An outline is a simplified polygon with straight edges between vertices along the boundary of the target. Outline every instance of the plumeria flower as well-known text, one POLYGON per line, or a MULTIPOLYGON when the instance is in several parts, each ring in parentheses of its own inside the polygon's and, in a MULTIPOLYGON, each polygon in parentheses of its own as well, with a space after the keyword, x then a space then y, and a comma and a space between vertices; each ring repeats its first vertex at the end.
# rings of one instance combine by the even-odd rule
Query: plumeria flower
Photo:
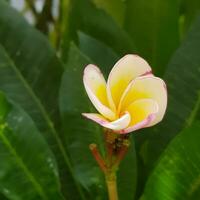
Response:
POLYGON ((84 71, 83 81, 86 91, 91 101, 96 109, 99 113, 83 113, 83 116, 94 121, 104 127, 110 129, 119 134, 124 134, 143 128, 152 126, 158 123, 162 120, 166 110, 167 102, 167 92, 165 82, 161 79, 153 75, 151 68, 147 62, 142 58, 136 55, 126 55, 115 64, 109 75, 107 82, 105 80, 99 68, 94 65, 87 65, 84 71))

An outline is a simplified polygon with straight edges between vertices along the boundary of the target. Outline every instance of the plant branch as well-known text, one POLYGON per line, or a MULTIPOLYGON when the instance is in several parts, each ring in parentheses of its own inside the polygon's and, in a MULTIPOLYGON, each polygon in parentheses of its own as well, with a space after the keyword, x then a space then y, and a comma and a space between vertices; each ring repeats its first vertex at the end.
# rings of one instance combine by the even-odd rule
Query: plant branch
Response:
POLYGON ((116 175, 115 173, 112 173, 106 176, 106 178, 107 189, 108 189, 109 200, 118 200, 117 184, 116 175))
POLYGON ((92 150, 93 155, 102 171, 103 171, 105 176, 107 188, 108 190, 109 200, 118 200, 117 185, 117 180, 116 173, 119 166, 119 165, 125 156, 128 150, 129 145, 130 147, 129 135, 120 135, 109 130, 106 130, 105 135, 106 158, 105 160, 103 159, 98 150, 96 144, 91 144, 90 146, 91 152, 92 150))
POLYGON ((97 148, 97 145, 95 144, 90 144, 89 147, 93 155, 99 166, 104 173, 106 173, 107 170, 105 162, 101 156, 97 148))

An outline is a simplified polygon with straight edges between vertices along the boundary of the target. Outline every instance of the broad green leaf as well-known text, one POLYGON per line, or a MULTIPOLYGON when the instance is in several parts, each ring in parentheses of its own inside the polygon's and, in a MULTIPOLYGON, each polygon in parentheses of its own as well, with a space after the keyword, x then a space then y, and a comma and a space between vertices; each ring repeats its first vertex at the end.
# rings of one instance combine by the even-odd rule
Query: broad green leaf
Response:
POLYGON ((200 13, 200 1, 198 0, 182 0, 182 10, 183 20, 184 28, 184 32, 187 31, 193 22, 200 13))
POLYGON ((165 1, 161 0, 153 0, 149 1, 145 0, 126 0, 127 7, 125 25, 126 30, 129 32, 133 39, 137 48, 138 53, 147 60, 148 60, 156 74, 163 75, 163 73, 170 57, 177 47, 179 43, 179 29, 178 25, 179 15, 179 0, 169 0, 165 1))
POLYGON ((117 23, 118 21, 118 24, 122 25, 124 20, 125 9, 125 5, 124 1, 120 0, 93 0, 93 1, 96 5, 98 8, 103 9, 114 18, 117 23))
MULTIPOLYGON (((80 182, 89 192, 91 199, 107 199, 106 192, 105 194, 106 189, 104 183, 103 174, 98 167, 88 147, 92 143, 96 143, 99 147, 102 152, 103 142, 103 131, 98 125, 83 118, 81 115, 82 112, 92 112, 93 108, 85 92, 82 80, 84 67, 91 62, 88 58, 83 55, 73 44, 70 49, 68 62, 66 65, 66 70, 63 77, 60 93, 60 108, 62 116, 64 129, 65 131, 66 141, 71 160, 73 164, 77 178, 80 182)), ((122 199, 130 200, 133 199, 136 186, 136 161, 134 145, 133 145, 128 154, 126 159, 124 160, 120 169, 119 174, 118 182, 121 193, 122 199), (130 192, 130 187, 132 189, 130 192)))
MULTIPOLYGON (((9 110, 4 121, 0 122, 0 191, 8 198, 12 200, 36 200, 34 199, 43 200, 53 200, 57 199, 59 200, 63 199, 60 190, 58 171, 55 159, 49 148, 47 144, 35 126, 31 118, 21 109, 17 106, 8 104, 7 110, 9 110)), ((5 103, 1 104, 0 102, 0 107, 5 106, 5 103)))
POLYGON ((0 77, 0 89, 5 92, 7 96, 19 104, 33 119, 40 131, 45 137, 56 156, 60 171, 60 175, 62 182, 62 186, 64 194, 67 196, 69 191, 74 191, 77 195, 72 197, 79 199, 78 192, 76 189, 76 183, 74 182, 70 171, 72 171, 65 149, 54 127, 53 121, 56 125, 59 123, 58 110, 58 92, 62 71, 62 66, 56 56, 56 54, 50 46, 48 41, 44 36, 34 29, 15 11, 6 4, 1 1, 0 4, 0 77))
POLYGON ((118 61, 119 57, 112 49, 103 43, 88 35, 82 32, 79 32, 78 37, 79 35, 79 49, 88 57, 98 66, 101 67, 105 76, 106 77, 107 77, 112 68, 117 61, 118 61))
POLYGON ((0 42, 1 48, 5 51, 4 55, 8 55, 9 59, 18 69, 21 74, 25 78, 27 82, 33 89, 35 93, 39 96, 41 101, 49 112, 51 117, 57 117, 57 111, 56 107, 57 105, 57 101, 56 97, 57 95, 60 82, 60 78, 63 71, 62 66, 58 59, 56 58, 56 54, 45 37, 29 25, 22 16, 13 9, 6 4, 1 1, 0 4, 0 42), (51 88, 51 92, 49 92, 49 88, 51 88), (48 94, 48 102, 46 100, 48 94))
POLYGON ((9 104, 6 99, 3 93, 1 91, 0 93, 0 106, 1 104, 0 109, 0 123, 4 121, 5 117, 6 117, 8 112, 10 108, 9 104))
POLYGON ((71 0, 70 7, 71 5, 71 11, 69 17, 69 25, 66 21, 67 26, 66 31, 63 37, 63 45, 62 50, 63 60, 66 61, 66 54, 68 47, 69 42, 69 38, 77 42, 77 30, 80 30, 93 37, 103 42, 114 49, 118 54, 123 55, 129 52, 130 53, 135 51, 135 48, 133 42, 127 33, 115 23, 115 22, 107 13, 102 10, 97 8, 90 0, 81 0, 83 1, 75 0, 71 0))
POLYGON ((181 131, 185 127, 192 124, 196 117, 200 104, 200 58, 199 54, 200 50, 200 17, 199 17, 188 35, 186 39, 181 46, 176 52, 173 56, 169 64, 165 74, 164 79, 167 83, 168 95, 168 104, 166 116, 161 124, 143 131, 143 134, 138 134, 137 140, 140 141, 141 149, 146 149, 146 151, 141 152, 144 161, 147 166, 151 168, 155 163, 156 160, 165 147, 173 137, 181 131))
POLYGON ((177 200, 195 200, 200 199, 200 144, 199 146, 200 136, 199 132, 200 128, 200 123, 196 123, 190 127, 186 129, 174 138, 165 151, 162 155, 161 158, 152 174, 149 179, 145 188, 144 194, 142 199, 147 200, 151 199, 156 200, 170 199, 177 200))

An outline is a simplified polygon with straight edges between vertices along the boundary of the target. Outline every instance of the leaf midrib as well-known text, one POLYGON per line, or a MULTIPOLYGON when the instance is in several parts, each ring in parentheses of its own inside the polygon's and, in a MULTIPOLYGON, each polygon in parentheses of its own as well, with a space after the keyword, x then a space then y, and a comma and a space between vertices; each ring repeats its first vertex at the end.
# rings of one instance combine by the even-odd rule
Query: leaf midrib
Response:
POLYGON ((74 182, 80 194, 81 198, 85 200, 85 198, 80 187, 77 183, 74 176, 71 164, 70 163, 69 159, 65 151, 65 149, 60 139, 57 135, 56 131, 48 115, 42 105, 40 101, 37 97, 34 92, 25 79, 21 73, 16 66, 14 62, 10 57, 6 50, 2 44, 0 44, 4 52, 7 59, 10 62, 10 66, 12 69, 16 74, 16 75, 23 84, 23 85, 30 95, 38 107, 41 112, 41 113, 49 128, 49 129, 54 137, 55 137, 57 143, 60 151, 61 152, 65 162, 74 180, 74 182))
POLYGON ((31 172, 27 167, 26 165, 16 151, 13 147, 9 140, 4 134, 4 131, 6 127, 7 129, 7 125, 0 127, 0 137, 1 137, 3 142, 10 152, 14 157, 19 166, 28 178, 32 184, 35 188, 38 193, 44 200, 48 200, 48 198, 45 193, 43 188, 39 182, 37 182, 37 180, 31 172))

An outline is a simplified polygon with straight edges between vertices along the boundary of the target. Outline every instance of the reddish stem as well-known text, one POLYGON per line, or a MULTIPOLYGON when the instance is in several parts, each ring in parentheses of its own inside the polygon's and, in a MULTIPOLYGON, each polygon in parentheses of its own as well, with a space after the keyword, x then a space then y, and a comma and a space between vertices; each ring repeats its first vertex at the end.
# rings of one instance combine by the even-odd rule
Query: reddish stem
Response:
POLYGON ((93 143, 94 144, 90 144, 89 147, 93 155, 99 166, 104 173, 106 173, 107 170, 105 161, 104 161, 99 152, 97 148, 97 145, 93 143))

